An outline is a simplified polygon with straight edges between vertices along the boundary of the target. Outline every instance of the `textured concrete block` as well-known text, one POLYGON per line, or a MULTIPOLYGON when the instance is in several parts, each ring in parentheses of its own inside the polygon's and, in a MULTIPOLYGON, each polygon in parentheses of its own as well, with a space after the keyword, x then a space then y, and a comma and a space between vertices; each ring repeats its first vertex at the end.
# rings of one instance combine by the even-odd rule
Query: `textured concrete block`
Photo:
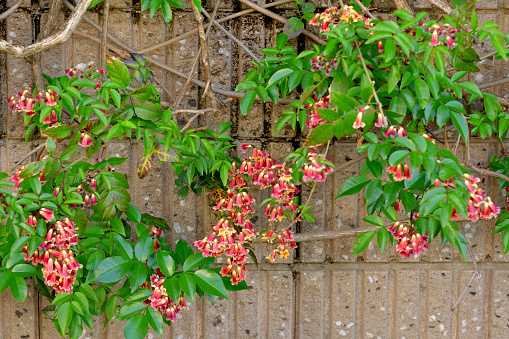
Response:
POLYGON ((294 321, 293 317, 295 304, 292 296, 294 293, 294 283, 292 273, 291 271, 272 271, 268 273, 268 296, 267 301, 269 318, 267 322, 268 324, 268 338, 292 338, 294 335, 294 321))
POLYGON ((299 274, 298 286, 299 284, 298 317, 296 321, 298 335, 302 338, 306 338, 318 336, 322 336, 327 323, 327 319, 323 310, 328 308, 329 298, 324 298, 324 294, 328 289, 328 281, 325 280, 325 272, 304 271, 299 274))
POLYGON ((387 337, 388 326, 387 325, 388 319, 387 315, 388 309, 387 299, 388 289, 388 271, 364 271, 363 294, 364 301, 362 313, 362 319, 363 329, 362 336, 370 338, 387 337))
POLYGON ((396 337, 401 338, 414 338, 419 336, 420 329, 420 325, 424 320, 419 306, 422 296, 420 293, 420 286, 422 277, 422 273, 418 271, 400 270, 396 272, 395 286, 393 288, 394 293, 393 297, 395 302, 395 321, 394 325, 395 329, 396 337))
POLYGON ((454 296, 452 294, 452 271, 442 271, 430 270, 428 273, 427 281, 426 285, 428 289, 427 313, 424 317, 423 321, 427 320, 427 333, 428 337, 438 338, 443 337, 448 338, 451 334, 453 324, 452 321, 451 308, 454 296))

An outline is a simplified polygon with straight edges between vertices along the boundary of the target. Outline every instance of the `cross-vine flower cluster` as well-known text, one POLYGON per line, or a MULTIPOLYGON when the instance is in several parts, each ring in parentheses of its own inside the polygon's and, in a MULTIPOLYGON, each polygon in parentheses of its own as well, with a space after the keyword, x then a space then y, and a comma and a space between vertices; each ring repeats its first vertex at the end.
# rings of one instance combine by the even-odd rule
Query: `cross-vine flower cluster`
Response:
MULTIPOLYGON (((68 218, 55 221, 53 209, 41 208, 38 213, 46 220, 47 224, 51 223, 48 227, 44 242, 38 246, 37 250, 30 256, 28 250, 29 244, 27 243, 23 249, 26 261, 31 263, 35 266, 39 265, 43 265, 42 271, 46 286, 51 286, 59 293, 71 293, 78 269, 84 267, 76 261, 71 247, 77 245, 77 237, 75 224, 68 218)), ((34 215, 28 218, 28 224, 36 228, 37 224, 37 219, 34 215)))

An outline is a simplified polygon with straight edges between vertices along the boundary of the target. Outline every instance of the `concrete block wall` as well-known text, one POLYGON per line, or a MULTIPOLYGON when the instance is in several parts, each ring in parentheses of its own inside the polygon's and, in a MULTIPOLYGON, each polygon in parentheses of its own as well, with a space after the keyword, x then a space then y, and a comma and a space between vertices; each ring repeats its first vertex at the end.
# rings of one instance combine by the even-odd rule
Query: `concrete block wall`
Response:
MULTIPOLYGON (((401 259, 390 247, 382 256, 373 243, 364 254, 351 257, 354 238, 302 243, 291 258, 271 264, 264 260, 266 248, 258 245, 259 265, 249 264, 247 278, 250 290, 229 294, 230 301, 218 300, 212 306, 208 300, 191 305, 171 328, 165 328, 165 338, 499 338, 509 338, 509 256, 503 255, 500 235, 492 235, 493 221, 461 224, 465 236, 471 241, 482 276, 475 280, 455 312, 450 310, 472 273, 473 265, 469 257, 463 265, 460 255, 449 247, 441 248, 437 239, 420 259, 401 259)), ((135 165, 143 149, 136 142, 122 141, 108 147, 108 156, 129 157, 129 161, 117 168, 129 177, 133 202, 142 210, 165 218, 173 229, 165 234, 172 245, 181 238, 190 241, 203 237, 208 230, 207 198, 190 195, 184 200, 178 198, 171 166, 167 164, 158 167, 142 181, 137 178, 135 165)), ((237 143, 248 142, 267 151, 279 160, 302 143, 304 136, 286 128, 273 137, 274 125, 284 108, 256 102, 247 118, 240 114, 237 100, 224 103, 221 114, 201 116, 195 125, 213 127, 224 121, 233 120, 232 133, 237 143)), ((37 145, 39 140, 23 143, 25 129, 20 115, 7 110, 5 99, 28 86, 33 80, 26 61, 0 53, 0 171, 10 172, 11 166, 37 145)), ((167 25, 158 14, 151 19, 147 13, 139 13, 130 1, 111 0, 109 31, 134 49, 142 49, 180 35, 195 27, 192 14, 189 10, 174 11, 174 20, 167 25)), ((320 184, 311 202, 317 223, 303 222, 294 229, 299 232, 360 228, 365 211, 362 195, 337 200, 333 199, 345 179, 360 172, 360 163, 355 163, 332 175, 325 184, 320 184)), ((19 303, 8 293, 0 294, 0 308, 3 314, 0 324, 0 338, 57 338, 51 319, 41 312, 48 302, 37 295, 30 281, 27 302, 19 303)), ((215 87, 232 90, 251 68, 250 57, 217 29, 212 28, 209 38, 212 76, 215 87)), ((75 35, 67 43, 42 55, 44 72, 52 76, 61 75, 65 68, 100 66, 100 51, 97 43, 75 35)), ((282 25, 256 12, 226 22, 222 25, 261 57, 260 48, 273 46, 282 25)), ((33 19, 30 1, 26 1, 16 12, 0 24, 0 37, 19 44, 34 41, 39 22, 33 19)), ((192 36, 147 54, 173 67, 188 72, 198 52, 198 37, 192 36)), ((481 0, 476 6, 481 23, 488 20, 496 21, 504 32, 509 31, 509 2, 505 0, 481 0)), ((508 63, 490 58, 481 63, 479 72, 468 79, 480 84, 507 77, 508 63)), ((337 167, 357 157, 355 140, 341 140, 332 146, 328 155, 337 167)), ((103 319, 99 317, 93 330, 86 329, 83 338, 121 338, 122 325, 112 320, 101 332, 103 319)), ((488 163, 490 155, 501 155, 499 144, 472 138, 472 158, 488 163)), ((181 108, 199 109, 207 106, 200 89, 190 85, 184 93, 181 108)), ((185 84, 185 80, 154 67, 155 76, 176 96, 185 84)), ((236 1, 226 0, 219 3, 218 19, 247 8, 236 1)), ((431 11, 431 17, 436 18, 440 15, 426 1, 409 1, 416 10, 431 11)), ((493 179, 487 178, 487 191, 500 203, 505 202, 493 179)), ((294 15, 294 3, 271 8, 275 12, 286 17, 294 15)), ((380 1, 373 5, 379 13, 390 14, 391 1, 380 1)), ((82 21, 78 27, 79 31, 99 37, 98 31, 82 21)), ((509 96, 507 84, 490 89, 496 95, 509 96)), ((478 46, 479 55, 494 50, 488 41, 478 46)), ((302 36, 289 42, 298 48, 309 45, 302 36)), ((99 23, 103 19, 99 10, 86 14, 99 23)), ((252 192, 256 199, 262 201, 268 192, 252 192)), ((12 6, 13 0, 2 0, 0 5, 12 6)), ((212 13, 213 0, 203 4, 212 13)), ((303 187, 302 198, 306 198, 309 191, 303 187)), ((326 6, 326 1, 314 1, 319 6, 326 6)), ((61 22, 69 15, 62 13, 61 22)))

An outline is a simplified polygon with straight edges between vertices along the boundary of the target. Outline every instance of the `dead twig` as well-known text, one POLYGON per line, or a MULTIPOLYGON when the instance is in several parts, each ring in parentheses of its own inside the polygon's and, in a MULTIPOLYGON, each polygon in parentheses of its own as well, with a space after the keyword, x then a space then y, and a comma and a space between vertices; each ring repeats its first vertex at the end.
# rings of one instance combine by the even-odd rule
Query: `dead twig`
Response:
POLYGON ((365 7, 361 1, 357 0, 355 0, 356 4, 360 7, 364 14, 365 14, 370 17, 370 18, 374 20, 378 20, 376 16, 375 16, 365 7))
POLYGON ((191 5, 195 20, 197 24, 198 28, 198 33, 201 50, 201 55, 202 59, 203 71, 206 85, 204 90, 203 96, 209 95, 212 102, 213 107, 217 110, 217 101, 213 92, 206 89, 210 86, 211 80, 209 65, 208 46, 207 39, 203 25, 203 19, 197 6, 192 1, 191 5))
MULTIPOLYGON (((252 2, 248 0, 239 0, 239 1, 248 6, 263 14, 285 24, 288 20, 252 2)), ((302 34, 303 34, 318 44, 322 45, 326 45, 326 41, 325 41, 309 31, 305 29, 303 29, 302 34)))
MULTIPOLYGON (((215 20, 212 20, 212 23, 215 25, 233 41, 243 49, 255 60, 259 62, 260 62, 260 59, 244 44, 221 25, 215 20)), ((210 21, 211 17, 209 13, 204 9, 202 7, 202 12, 210 21)))
MULTIPOLYGON (((194 29, 176 37, 155 45, 144 49, 137 52, 140 54, 144 54, 164 47, 168 45, 173 44, 179 41, 195 34, 198 32, 198 29, 194 29)), ((251 13, 256 11, 253 9, 249 9, 247 10, 241 11, 231 15, 219 19, 215 22, 219 23, 231 20, 238 17, 251 13)), ((293 2, 295 0, 282 0, 267 4, 261 6, 264 8, 268 8, 284 4, 289 2, 293 2)))
POLYGON ((109 0, 104 0, 103 5, 102 26, 103 32, 102 30, 101 41, 101 69, 106 69, 106 63, 107 59, 106 55, 108 51, 107 43, 108 37, 107 38, 108 29, 108 25, 109 11, 110 5, 109 0))
POLYGON ((70 37, 87 10, 92 0, 81 0, 78 4, 67 22, 64 29, 56 34, 43 39, 42 40, 27 46, 22 46, 14 45, 0 38, 0 51, 2 51, 17 57, 27 57, 46 50, 50 49, 67 41, 70 37))
POLYGON ((4 20, 5 19, 11 14, 17 10, 20 6, 22 4, 23 0, 17 0, 17 2, 12 6, 8 9, 2 13, 0 15, 0 20, 4 20))
POLYGON ((471 285, 475 277, 477 277, 481 275, 480 270, 479 272, 478 267, 469 240, 467 239, 466 238, 468 250, 471 256, 474 266, 475 271, 473 273, 470 279, 464 288, 457 300, 454 304, 451 309, 452 313, 457 307, 460 301, 463 297, 467 290, 471 285))
MULTIPOLYGON (((206 110, 200 110, 202 111, 197 111, 197 112, 186 124, 180 131, 181 133, 185 131, 191 124, 193 121, 201 115, 205 113, 206 110)), ((208 109, 207 111, 209 111, 208 109)))
POLYGON ((46 143, 44 142, 38 146, 27 154, 13 165, 12 165, 10 169, 12 170, 19 166, 19 165, 33 154, 38 152, 39 150, 43 149, 46 145, 46 143))
POLYGON ((503 174, 485 169, 481 169, 477 167, 472 165, 470 166, 469 167, 467 162, 467 168, 468 168, 481 175, 482 176, 489 176, 498 178, 509 182, 509 177, 503 174))
POLYGON ((443 2, 440 0, 425 0, 428 2, 436 6, 446 13, 448 15, 452 12, 452 8, 447 4, 443 2))
POLYGON ((408 0, 393 0, 393 2, 396 8, 399 9, 403 9, 407 11, 414 16, 415 13, 414 12, 412 8, 407 1, 408 0))

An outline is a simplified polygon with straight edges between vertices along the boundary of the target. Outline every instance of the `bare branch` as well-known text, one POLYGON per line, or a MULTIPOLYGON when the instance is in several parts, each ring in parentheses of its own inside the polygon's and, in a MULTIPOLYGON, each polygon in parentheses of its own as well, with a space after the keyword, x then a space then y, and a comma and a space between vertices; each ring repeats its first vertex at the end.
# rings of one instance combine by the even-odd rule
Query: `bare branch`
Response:
POLYGON ((70 37, 88 8, 92 0, 82 0, 76 7, 63 30, 58 33, 33 44, 26 46, 20 46, 14 45, 4 40, 0 40, 0 50, 18 57, 25 57, 30 56, 42 51, 50 49, 67 41, 70 37))
POLYGON ((209 65, 208 46, 207 39, 203 25, 203 19, 198 8, 192 1, 191 4, 195 20, 198 26, 198 33, 201 50, 202 61, 203 67, 203 71, 206 85, 204 93, 204 96, 210 93, 209 95, 212 101, 213 108, 217 108, 217 101, 213 92, 207 92, 208 85, 209 87, 211 83, 211 78, 210 74, 209 65))
POLYGON ((381 227, 373 226, 369 226, 363 227, 341 230, 327 231, 315 232, 297 233, 293 235, 295 242, 306 242, 311 241, 330 240, 343 238, 352 237, 356 236, 364 232, 377 230, 381 227))
MULTIPOLYGON (((246 51, 253 59, 259 62, 260 62, 260 59, 246 46, 238 39, 228 31, 215 20, 212 20, 212 23, 215 25, 233 41, 246 51)), ((202 8, 202 12, 210 21, 210 16, 206 10, 202 8)))
MULTIPOLYGON (((124 59, 126 59, 130 58, 130 54, 124 50, 120 49, 113 45, 108 43, 107 48, 115 53, 119 56, 124 59)), ((99 44, 101 44, 101 39, 98 38, 89 34, 76 30, 72 33, 74 34, 85 38, 95 42, 99 44)))
POLYGON ((407 11, 414 16, 415 13, 414 12, 407 1, 408 0, 393 0, 393 2, 397 9, 403 9, 407 11))
POLYGON ((509 82, 509 77, 508 77, 506 78, 505 78, 495 81, 479 85, 479 89, 484 89, 489 88, 495 86, 501 85, 509 82))
POLYGON ((481 275, 479 270, 478 269, 474 254, 469 241, 470 240, 466 239, 467 241, 468 250, 471 256, 474 266, 475 271, 473 273, 470 279, 464 288, 457 300, 454 304, 451 309, 452 313, 457 307, 460 301, 466 292, 467 290, 471 285, 475 277, 479 276, 481 275))
MULTIPOLYGON (((198 29, 194 29, 174 38, 170 39, 166 41, 139 51, 138 54, 144 54, 164 47, 168 45, 173 44, 179 41, 195 34, 198 32, 198 29)), ((217 23, 219 23, 227 21, 256 11, 253 9, 248 9, 225 17, 217 20, 217 23)), ((267 8, 284 4, 289 2, 293 2, 295 0, 282 0, 271 3, 261 6, 264 8, 267 8)))
MULTIPOLYGON (((153 65, 180 77, 186 80, 190 75, 183 72, 160 62, 155 59, 145 55, 146 60, 153 65)), ((239 99, 243 97, 245 93, 241 92, 235 92, 211 86, 211 90, 217 94, 232 98, 239 99)), ((140 54, 140 52, 135 50, 129 46, 122 42, 117 38, 112 35, 113 34, 108 33, 108 38, 114 43, 121 48, 131 53, 136 53, 140 54)), ((102 33, 102 28, 94 21, 84 14, 83 19, 98 31, 102 33)), ((196 85, 204 88, 207 85, 202 81, 194 78, 190 81, 196 85)), ((292 102, 297 99, 290 98, 278 100, 278 103, 284 104, 288 104, 292 102)), ((74 6, 66 0, 64 0, 65 5, 72 10, 74 6)))
POLYGON ((46 143, 44 141, 42 144, 38 146, 27 154, 21 159, 17 162, 11 166, 11 170, 15 169, 18 166, 25 160, 33 154, 44 148, 46 145, 46 143))
MULTIPOLYGON (((285 24, 288 20, 252 2, 248 0, 239 0, 239 1, 252 8, 259 12, 276 20, 285 24)), ((322 45, 326 45, 326 41, 325 41, 309 31, 305 29, 303 29, 302 34, 303 34, 318 44, 322 45)))
POLYGON ((472 165, 473 166, 469 166, 468 168, 474 171, 483 176, 489 176, 498 178, 509 182, 509 177, 503 174, 496 172, 484 169, 481 169, 477 167, 472 165))
POLYGON ((361 8, 364 14, 368 15, 371 19, 376 20, 378 20, 376 16, 375 16, 365 7, 361 1, 357 0, 355 0, 356 4, 361 8))
POLYGON ((8 9, 2 13, 0 15, 0 20, 4 20, 5 19, 11 14, 17 10, 21 4, 22 4, 23 0, 17 0, 17 2, 12 6, 8 9))
POLYGON ((104 0, 103 2, 103 6, 102 27, 103 29, 101 37, 101 69, 106 69, 106 64, 107 60, 106 55, 108 51, 107 44, 108 21, 110 5, 109 0, 104 0))
POLYGON ((440 0, 425 0, 428 2, 436 6, 446 13, 448 15, 452 12, 452 8, 447 4, 443 2, 440 0))

